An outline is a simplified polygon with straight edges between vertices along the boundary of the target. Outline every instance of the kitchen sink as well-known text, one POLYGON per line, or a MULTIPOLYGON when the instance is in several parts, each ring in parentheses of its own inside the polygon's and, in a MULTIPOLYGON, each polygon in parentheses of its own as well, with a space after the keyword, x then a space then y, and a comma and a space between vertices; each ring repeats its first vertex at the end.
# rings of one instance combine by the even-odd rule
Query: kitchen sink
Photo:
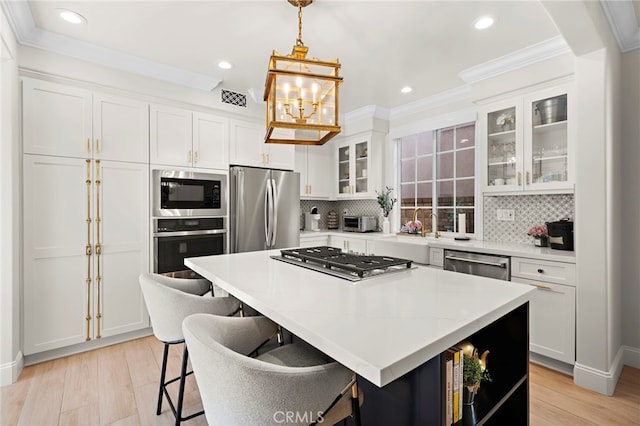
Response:
POLYGON ((369 242, 372 247, 369 250, 370 254, 383 255, 409 259, 416 263, 429 264, 429 250, 428 241, 436 240, 432 237, 421 237, 389 236, 375 239, 369 242))

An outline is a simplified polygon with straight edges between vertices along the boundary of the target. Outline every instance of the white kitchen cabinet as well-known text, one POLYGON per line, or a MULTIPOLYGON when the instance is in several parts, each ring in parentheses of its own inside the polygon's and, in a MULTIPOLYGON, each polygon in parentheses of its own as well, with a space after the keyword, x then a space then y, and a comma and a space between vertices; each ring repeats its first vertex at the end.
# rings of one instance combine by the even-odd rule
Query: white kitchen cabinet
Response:
POLYGON ((329 237, 326 235, 300 235, 300 247, 312 247, 325 246, 329 245, 329 237))
POLYGON ((331 172, 333 148, 329 143, 321 146, 295 146, 295 171, 300 172, 300 198, 306 199, 330 198, 331 192, 331 172))
POLYGON ((545 192, 573 192, 574 172, 573 142, 575 123, 570 86, 564 85, 558 87, 516 97, 486 106, 480 112, 480 131, 483 147, 482 151, 483 189, 484 193, 545 192))
POLYGON ((375 197, 375 191, 379 189, 383 171, 381 145, 372 134, 355 135, 336 142, 335 153, 336 168, 334 170, 336 195, 337 199, 346 199, 369 198, 375 197))
POLYGON ((156 105, 152 104, 150 107, 150 161, 152 164, 191 167, 193 160, 193 155, 192 142, 193 138, 192 119, 192 112, 188 110, 162 105, 156 105))
POLYGON ((223 170, 228 169, 229 164, 228 153, 228 119, 212 115, 164 105, 153 104, 150 108, 150 148, 152 164, 217 169, 223 170))
POLYGON ((138 281, 138 275, 149 270, 149 208, 148 165, 141 164, 25 154, 23 158, 24 202, 24 353, 27 355, 147 327, 149 323, 138 281))
POLYGON ((86 158, 145 163, 149 161, 149 137, 148 104, 127 98, 99 93, 61 84, 34 79, 24 78, 22 82, 23 101, 23 145, 24 153, 80 158, 86 158))
POLYGON ((231 164, 288 170, 293 170, 295 163, 295 151, 293 145, 266 144, 264 142, 265 130, 264 125, 242 120, 230 120, 230 139, 229 160, 231 164))
POLYGON ((575 288, 575 265, 558 262, 544 261, 512 257, 512 282, 526 284, 536 287, 536 291, 531 295, 530 304, 530 351, 558 360, 572 365, 575 361, 576 327, 575 317, 576 311, 575 288), (560 281, 564 284, 555 284, 560 281))
POLYGON ((367 239, 362 238, 348 237, 344 237, 332 235, 330 237, 330 246, 342 249, 344 253, 345 252, 351 252, 361 254, 368 254, 367 243, 367 239))
POLYGON ((442 248, 438 248, 430 247, 429 250, 429 265, 441 268, 443 267, 444 259, 444 249, 442 248))
POLYGON ((226 170, 229 166, 229 126, 228 119, 209 114, 193 112, 193 167, 226 170))

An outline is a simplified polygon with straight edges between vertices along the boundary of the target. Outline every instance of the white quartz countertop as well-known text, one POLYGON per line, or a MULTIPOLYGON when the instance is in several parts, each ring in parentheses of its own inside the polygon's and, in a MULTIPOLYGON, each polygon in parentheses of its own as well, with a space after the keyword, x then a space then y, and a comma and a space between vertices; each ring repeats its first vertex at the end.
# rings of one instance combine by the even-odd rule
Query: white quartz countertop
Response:
POLYGON ((315 236, 330 236, 334 235, 344 238, 357 238, 371 240, 387 240, 391 239, 401 243, 427 245, 434 248, 441 248, 500 255, 523 257, 532 259, 536 259, 569 263, 576 263, 576 257, 574 251, 555 250, 548 247, 537 247, 531 244, 523 244, 474 240, 462 241, 458 241, 448 237, 436 238, 429 236, 424 238, 411 236, 384 235, 380 232, 362 233, 347 232, 335 230, 325 230, 321 231, 300 231, 300 238, 309 238, 315 236))
POLYGON ((271 259, 270 255, 280 255, 278 250, 189 258, 184 261, 187 266, 323 352, 378 386, 384 386, 437 355, 529 300, 529 293, 535 289, 531 286, 418 266, 408 271, 384 275, 354 283, 315 271, 271 259))

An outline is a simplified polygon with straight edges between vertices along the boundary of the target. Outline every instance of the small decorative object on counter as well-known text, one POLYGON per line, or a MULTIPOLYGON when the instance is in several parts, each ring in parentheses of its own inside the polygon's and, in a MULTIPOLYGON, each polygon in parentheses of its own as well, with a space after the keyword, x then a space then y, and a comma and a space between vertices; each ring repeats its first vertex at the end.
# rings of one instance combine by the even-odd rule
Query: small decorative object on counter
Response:
POLYGON ((484 351, 480 357, 477 349, 470 342, 462 342, 459 346, 463 351, 464 355, 463 366, 463 384, 464 388, 463 395, 463 403, 466 405, 473 405, 475 396, 479 389, 482 381, 492 382, 487 366, 487 358, 489 351, 484 351))
POLYGON ((546 225, 537 225, 530 228, 527 235, 534 237, 534 245, 540 247, 548 247, 548 233, 546 225))
POLYGON ((415 221, 409 221, 401 228, 401 232, 407 233, 410 234, 419 234, 422 228, 422 224, 421 221, 417 220, 415 221))
POLYGON ((390 234, 390 225, 389 221, 388 216, 398 199, 390 197, 393 190, 394 189, 387 186, 381 193, 376 190, 378 204, 382 208, 384 217, 383 221, 382 228, 384 234, 390 234))
POLYGON ((339 220, 337 212, 333 210, 332 210, 327 213, 327 225, 328 229, 338 229, 339 227, 339 220))

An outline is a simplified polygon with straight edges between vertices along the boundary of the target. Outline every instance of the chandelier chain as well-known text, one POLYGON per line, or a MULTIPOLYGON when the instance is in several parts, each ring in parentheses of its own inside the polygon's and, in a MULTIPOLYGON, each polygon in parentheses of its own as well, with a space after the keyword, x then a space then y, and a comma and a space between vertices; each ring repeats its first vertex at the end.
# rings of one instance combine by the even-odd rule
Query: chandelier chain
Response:
POLYGON ((298 0, 297 7, 298 5, 298 37, 296 41, 296 45, 299 46, 304 46, 304 44, 302 40, 302 1, 298 0))

